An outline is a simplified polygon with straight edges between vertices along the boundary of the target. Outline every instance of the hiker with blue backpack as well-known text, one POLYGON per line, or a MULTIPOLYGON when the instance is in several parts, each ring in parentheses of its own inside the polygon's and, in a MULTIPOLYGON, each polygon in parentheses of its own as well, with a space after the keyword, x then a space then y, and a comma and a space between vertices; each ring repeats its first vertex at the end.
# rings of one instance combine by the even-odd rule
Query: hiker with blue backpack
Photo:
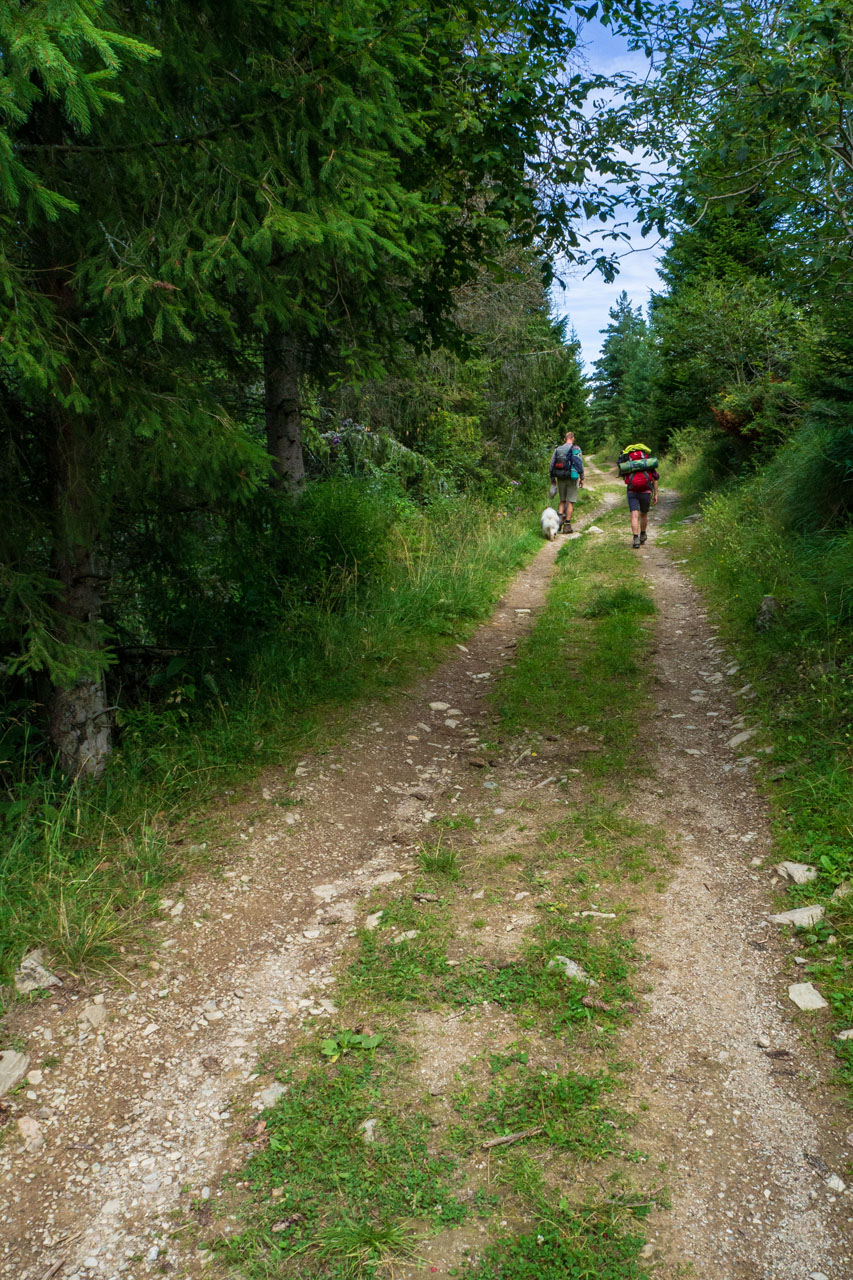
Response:
POLYGON ((568 534, 572 533, 571 518, 579 487, 583 487, 584 473, 583 457, 580 448, 574 444, 574 433, 567 430, 563 444, 557 446, 552 455, 549 468, 552 485, 556 482, 559 498, 558 515, 561 521, 560 532, 568 534))
POLYGON ((634 550, 646 543, 648 516, 651 505, 656 505, 658 498, 658 479, 657 460, 646 445, 637 443, 625 447, 618 459, 619 474, 626 484, 628 505, 630 513, 634 550))

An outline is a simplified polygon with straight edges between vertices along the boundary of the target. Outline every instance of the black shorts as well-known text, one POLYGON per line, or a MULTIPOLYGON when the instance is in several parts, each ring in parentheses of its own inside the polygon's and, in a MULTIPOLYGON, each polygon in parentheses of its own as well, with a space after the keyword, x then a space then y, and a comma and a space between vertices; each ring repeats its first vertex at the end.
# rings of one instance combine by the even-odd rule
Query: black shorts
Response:
POLYGON ((627 494, 628 506, 630 511, 638 511, 645 514, 649 512, 651 504, 652 494, 651 490, 639 491, 639 492, 628 489, 627 494))

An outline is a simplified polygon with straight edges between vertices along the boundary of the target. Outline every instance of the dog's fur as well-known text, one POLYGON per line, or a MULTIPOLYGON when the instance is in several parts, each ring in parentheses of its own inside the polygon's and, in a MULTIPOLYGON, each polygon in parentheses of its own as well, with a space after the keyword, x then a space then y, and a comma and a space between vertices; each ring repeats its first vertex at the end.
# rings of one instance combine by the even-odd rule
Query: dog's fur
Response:
POLYGON ((556 511, 552 508, 548 507, 542 513, 540 520, 542 534, 549 540, 554 540, 559 531, 560 525, 560 518, 556 511))

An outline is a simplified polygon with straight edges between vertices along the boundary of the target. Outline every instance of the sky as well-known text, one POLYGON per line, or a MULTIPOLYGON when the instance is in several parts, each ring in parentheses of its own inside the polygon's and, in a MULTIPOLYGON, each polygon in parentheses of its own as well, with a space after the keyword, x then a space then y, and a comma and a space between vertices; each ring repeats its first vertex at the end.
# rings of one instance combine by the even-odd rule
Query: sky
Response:
MULTIPOLYGON (((636 223, 627 219, 631 242, 619 250, 621 257, 619 274, 612 284, 605 283, 597 271, 586 277, 587 268, 578 269, 570 267, 559 272, 565 283, 565 288, 555 285, 552 292, 555 309, 559 316, 568 316, 580 340, 586 372, 590 374, 592 364, 599 354, 602 339, 600 331, 608 324, 609 312, 622 290, 626 291, 633 305, 645 308, 652 290, 661 288, 655 269, 664 246, 656 243, 656 234, 643 238, 636 223)), ((645 73, 648 65, 642 54, 630 51, 625 42, 597 22, 587 24, 582 34, 585 57, 591 70, 605 74, 616 71, 634 70, 645 73)), ((604 245, 610 252, 613 241, 604 245)))

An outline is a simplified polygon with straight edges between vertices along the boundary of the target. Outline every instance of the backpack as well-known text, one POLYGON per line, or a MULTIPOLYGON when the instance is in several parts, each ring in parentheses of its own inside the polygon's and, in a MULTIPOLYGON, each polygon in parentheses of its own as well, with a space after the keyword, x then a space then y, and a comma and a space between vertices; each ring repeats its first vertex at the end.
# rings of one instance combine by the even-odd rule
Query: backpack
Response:
POLYGON ((571 480, 578 480, 581 475, 577 460, 577 446, 564 444, 557 447, 551 472, 552 479, 561 478, 571 480))
POLYGON ((637 492, 647 491, 651 486, 651 479, 657 479, 657 458, 653 457, 647 447, 643 445, 630 446, 619 456, 618 463, 619 474, 626 482, 627 487, 631 490, 637 492))

